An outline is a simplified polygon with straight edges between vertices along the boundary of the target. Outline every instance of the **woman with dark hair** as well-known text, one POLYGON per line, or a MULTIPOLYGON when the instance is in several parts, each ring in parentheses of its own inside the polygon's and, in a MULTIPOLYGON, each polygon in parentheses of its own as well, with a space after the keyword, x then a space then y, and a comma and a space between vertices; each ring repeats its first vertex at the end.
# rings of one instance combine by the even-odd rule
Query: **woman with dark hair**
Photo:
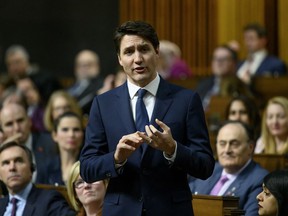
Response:
POLYGON ((239 96, 232 98, 228 105, 226 109, 225 118, 228 120, 237 120, 247 124, 254 129, 254 137, 255 141, 260 135, 260 124, 261 120, 259 110, 253 99, 249 97, 243 95, 239 95, 239 96))
POLYGON ((259 211, 258 209, 259 216, 287 216, 288 214, 288 170, 279 170, 270 173, 264 178, 262 188, 263 186, 263 191, 259 194, 258 194, 256 198, 258 201, 259 211))
POLYGON ((74 163, 78 160, 83 141, 84 132, 81 118, 78 114, 71 112, 65 112, 58 117, 54 122, 54 125, 52 133, 52 137, 55 143, 57 143, 59 155, 52 157, 47 161, 45 177, 44 175, 41 179, 39 176, 39 183, 45 184, 58 185, 65 185, 68 179, 69 172, 74 163))

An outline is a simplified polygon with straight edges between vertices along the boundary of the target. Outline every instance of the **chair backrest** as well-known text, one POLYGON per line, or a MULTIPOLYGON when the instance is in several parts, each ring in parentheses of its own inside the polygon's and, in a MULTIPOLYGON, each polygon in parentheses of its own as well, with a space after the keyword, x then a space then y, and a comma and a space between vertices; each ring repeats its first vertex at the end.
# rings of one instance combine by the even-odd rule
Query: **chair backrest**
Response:
POLYGON ((59 186, 44 184, 36 184, 35 186, 38 188, 42 189, 51 190, 55 190, 61 193, 69 204, 72 209, 74 207, 71 204, 70 199, 69 199, 67 190, 66 186, 59 186))

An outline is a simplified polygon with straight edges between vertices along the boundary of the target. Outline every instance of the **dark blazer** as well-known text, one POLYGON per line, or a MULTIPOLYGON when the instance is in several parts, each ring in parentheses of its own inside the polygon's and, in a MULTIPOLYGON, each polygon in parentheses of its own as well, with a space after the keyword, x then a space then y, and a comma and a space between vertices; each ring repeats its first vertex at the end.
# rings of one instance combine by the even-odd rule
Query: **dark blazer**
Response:
MULTIPOLYGON (((258 216, 258 205, 256 197, 262 190, 262 185, 264 176, 268 175, 268 171, 262 168, 260 165, 253 161, 251 161, 247 167, 240 173, 233 183, 232 183, 224 194, 224 196, 236 196, 240 198, 239 203, 240 208, 246 211, 245 215, 250 216, 258 216)), ((189 185, 192 193, 195 194, 204 194, 209 195, 212 189, 219 179, 223 170, 219 163, 216 163, 214 171, 211 177, 204 181, 198 179, 189 181, 189 185)))
POLYGON ((114 153, 117 144, 123 135, 134 133, 136 129, 132 114, 127 83, 115 89, 96 97, 93 102, 86 131, 86 141, 80 156, 81 166, 81 176, 85 181, 90 182, 102 179, 110 178, 103 209, 103 216, 126 215, 140 216, 143 208, 147 209, 146 216, 153 216, 158 215, 173 216, 177 215, 188 216, 193 215, 190 192, 187 179, 187 173, 197 178, 206 179, 211 175, 214 165, 214 160, 209 142, 209 138, 203 110, 199 96, 194 92, 171 84, 161 79, 156 98, 156 102, 150 123, 159 129, 155 122, 156 117, 170 127, 173 137, 177 142, 177 157, 172 165, 164 157, 162 151, 156 150, 143 143, 143 152, 140 147, 129 157, 123 168, 119 173, 115 170, 114 159, 114 153))
MULTIPOLYGON (((254 76, 265 76, 269 75, 273 76, 286 75, 287 73, 287 69, 285 63, 278 58, 274 56, 270 55, 267 55, 261 63, 256 72, 254 76)), ((244 62, 243 60, 238 66, 238 70, 241 67, 244 62)))
POLYGON ((79 104, 84 114, 89 114, 90 109, 92 104, 93 99, 97 93, 97 92, 103 85, 103 78, 101 77, 97 77, 89 80, 87 85, 86 88, 78 88, 79 84, 77 82, 67 90, 69 94, 70 94, 75 97, 79 104))
MULTIPOLYGON (((28 196, 25 208, 24 209, 23 216, 65 216, 73 216, 77 214, 71 209, 66 201, 62 195, 56 191, 50 190, 39 189, 34 186, 33 186, 28 196)), ((0 215, 4 215, 4 213, 8 204, 9 200, 9 196, 3 197, 5 198, 0 199, 0 215)))
POLYGON ((46 172, 46 167, 48 159, 51 158, 55 157, 58 153, 57 152, 57 146, 53 140, 50 134, 45 132, 41 132, 43 133, 33 133, 32 136, 32 148, 36 163, 37 175, 36 183, 40 183, 40 179, 44 177, 46 172))
MULTIPOLYGON (((221 96, 229 96, 231 97, 237 95, 245 95, 248 97, 253 97, 253 93, 252 92, 236 75, 232 75, 221 78, 218 95, 221 96)), ((213 75, 210 76, 200 81, 198 85, 196 87, 195 91, 199 94, 202 101, 205 97, 212 89, 214 85, 216 77, 213 75)))

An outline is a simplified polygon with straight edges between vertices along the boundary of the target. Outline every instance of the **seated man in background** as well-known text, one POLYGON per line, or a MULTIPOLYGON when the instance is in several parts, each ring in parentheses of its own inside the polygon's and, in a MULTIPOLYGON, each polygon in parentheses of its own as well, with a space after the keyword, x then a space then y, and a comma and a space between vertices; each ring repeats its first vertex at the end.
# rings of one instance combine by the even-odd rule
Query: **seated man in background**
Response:
POLYGON ((26 146, 18 144, 14 142, 11 142, 0 146, 0 179, 4 182, 10 195, 0 199, 0 215, 12 215, 35 216, 46 216, 44 215, 62 216, 77 215, 70 207, 62 195, 56 191, 40 189, 36 188, 31 182, 33 173, 35 168, 32 159, 32 154, 26 146))
POLYGON ((218 133, 216 146, 217 148, 218 163, 216 163, 212 176, 205 181, 198 179, 191 179, 189 184, 192 194, 201 194, 225 196, 232 196, 239 197, 239 208, 246 210, 245 216, 256 216, 258 211, 258 204, 255 198, 261 191, 263 179, 268 172, 255 162, 253 161, 252 157, 254 148, 253 133, 245 124, 239 121, 231 121, 225 123, 220 129, 218 133))
POLYGON ((17 81, 19 77, 27 76, 31 77, 34 81, 41 95, 43 102, 46 102, 54 91, 60 89, 61 85, 55 76, 51 75, 51 71, 46 70, 41 68, 37 65, 30 63, 30 57, 28 52, 23 46, 19 45, 11 45, 7 50, 5 54, 5 61, 7 69, 8 75, 17 81))
POLYGON ((267 41, 267 33, 265 28, 255 22, 244 27, 244 43, 246 47, 248 53, 246 59, 240 63, 238 68, 237 75, 241 80, 247 84, 250 84, 252 77, 257 76, 276 76, 283 75, 287 74, 287 70, 285 65, 283 61, 276 57, 268 54, 266 49, 267 41))
POLYGON ((19 133, 18 143, 24 145, 33 152, 33 161, 36 163, 37 169, 33 177, 33 181, 37 183, 37 177, 41 176, 42 171, 45 172, 45 168, 44 166, 46 158, 55 154, 56 154, 56 146, 48 133, 31 133, 31 119, 29 118, 25 109, 22 105, 15 103, 9 103, 4 105, 0 113, 0 123, 5 137, 8 138, 13 136, 19 133))
POLYGON ((75 59, 75 74, 76 80, 75 84, 68 89, 68 93, 76 98, 81 108, 82 108, 83 114, 89 114, 90 108, 94 97, 97 93, 97 91, 101 88, 103 84, 103 80, 100 76, 100 63, 99 56, 94 51, 88 50, 83 50, 78 53, 75 59))
POLYGON ((206 112, 207 111, 212 96, 232 96, 245 95, 251 98, 253 95, 249 89, 236 75, 237 53, 228 46, 226 45, 223 45, 216 47, 213 53, 211 65, 212 72, 211 76, 200 81, 200 82, 194 91, 198 92, 202 100, 203 106, 206 112))

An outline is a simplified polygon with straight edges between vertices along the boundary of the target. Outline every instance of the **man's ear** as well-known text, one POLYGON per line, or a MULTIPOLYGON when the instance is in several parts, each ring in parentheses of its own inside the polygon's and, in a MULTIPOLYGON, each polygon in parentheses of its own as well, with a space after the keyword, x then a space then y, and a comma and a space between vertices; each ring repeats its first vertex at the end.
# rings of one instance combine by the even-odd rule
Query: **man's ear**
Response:
POLYGON ((119 53, 118 56, 117 54, 119 64, 120 64, 123 68, 122 61, 119 53))

